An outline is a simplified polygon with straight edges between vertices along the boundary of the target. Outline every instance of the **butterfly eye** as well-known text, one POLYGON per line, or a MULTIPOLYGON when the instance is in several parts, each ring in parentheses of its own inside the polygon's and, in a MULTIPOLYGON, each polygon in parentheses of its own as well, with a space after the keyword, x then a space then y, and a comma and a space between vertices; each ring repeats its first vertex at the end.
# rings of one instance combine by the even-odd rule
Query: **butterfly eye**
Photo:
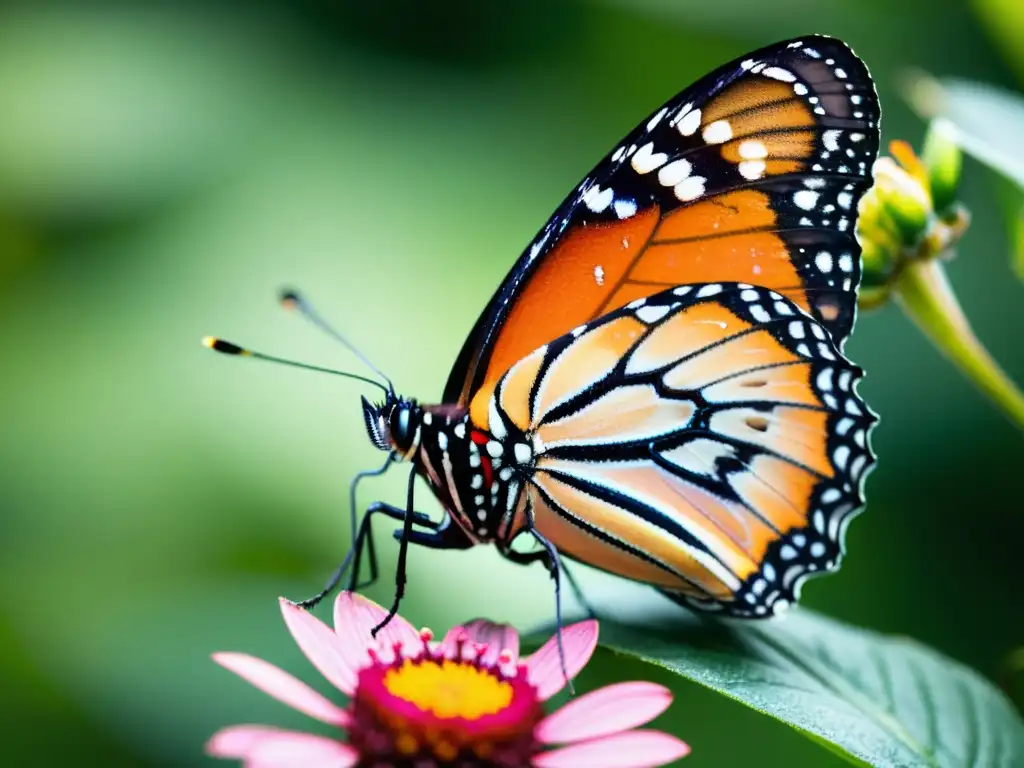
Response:
POLYGON ((380 450, 390 450, 388 431, 387 427, 382 417, 380 408, 372 404, 364 397, 362 399, 364 423, 368 436, 372 444, 380 450))
POLYGON ((395 448, 404 454, 411 446, 414 430, 411 404, 404 402, 400 402, 392 408, 388 420, 388 429, 391 441, 395 448))

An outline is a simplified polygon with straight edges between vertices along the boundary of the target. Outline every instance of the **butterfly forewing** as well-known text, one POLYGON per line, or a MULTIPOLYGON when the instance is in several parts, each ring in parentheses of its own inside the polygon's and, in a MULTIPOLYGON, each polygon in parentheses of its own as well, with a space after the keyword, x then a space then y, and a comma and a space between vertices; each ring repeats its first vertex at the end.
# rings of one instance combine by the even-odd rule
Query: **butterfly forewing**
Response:
POLYGON ((523 515, 532 516, 534 524, 562 553, 624 576, 655 585, 690 603, 740 616, 766 615, 796 599, 801 581, 808 575, 837 568, 846 524, 862 503, 861 484, 873 461, 867 439, 875 418, 854 390, 862 371, 844 358, 822 323, 780 292, 743 283, 683 285, 633 302, 580 327, 525 356, 500 379, 488 407, 496 431, 533 446, 523 515))
POLYGON ((854 233, 858 200, 870 184, 870 170, 878 148, 878 106, 873 86, 864 64, 839 40, 810 36, 764 48, 726 65, 691 86, 643 121, 575 188, 523 254, 478 321, 449 377, 445 401, 472 404, 474 422, 486 426, 486 404, 496 382, 512 365, 546 342, 635 300, 686 283, 740 281, 777 290, 818 321, 840 348, 852 326, 860 274, 860 252, 854 233))

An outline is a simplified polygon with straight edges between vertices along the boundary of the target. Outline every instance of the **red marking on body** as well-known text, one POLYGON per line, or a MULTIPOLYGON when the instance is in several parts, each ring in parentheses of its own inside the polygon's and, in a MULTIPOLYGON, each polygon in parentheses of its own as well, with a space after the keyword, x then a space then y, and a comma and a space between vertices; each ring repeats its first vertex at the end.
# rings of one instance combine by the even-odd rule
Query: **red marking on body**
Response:
MULTIPOLYGON (((485 484, 485 488, 489 488, 493 481, 493 468, 491 460, 488 456, 481 454, 481 467, 483 472, 485 484)), ((485 433, 478 430, 472 430, 470 433, 470 438, 472 442, 478 445, 484 445, 489 442, 491 438, 485 433)))

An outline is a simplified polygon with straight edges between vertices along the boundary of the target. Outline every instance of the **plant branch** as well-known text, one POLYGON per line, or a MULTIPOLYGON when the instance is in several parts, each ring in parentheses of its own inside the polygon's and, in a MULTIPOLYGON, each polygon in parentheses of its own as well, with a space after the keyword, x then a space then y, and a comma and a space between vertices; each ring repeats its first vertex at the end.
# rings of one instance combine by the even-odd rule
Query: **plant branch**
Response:
POLYGON ((984 393, 997 404, 1018 428, 1024 431, 1024 395, 988 352, 975 335, 947 279, 943 265, 939 259, 913 260, 902 270, 897 282, 895 296, 906 313, 945 356, 949 359, 984 393))

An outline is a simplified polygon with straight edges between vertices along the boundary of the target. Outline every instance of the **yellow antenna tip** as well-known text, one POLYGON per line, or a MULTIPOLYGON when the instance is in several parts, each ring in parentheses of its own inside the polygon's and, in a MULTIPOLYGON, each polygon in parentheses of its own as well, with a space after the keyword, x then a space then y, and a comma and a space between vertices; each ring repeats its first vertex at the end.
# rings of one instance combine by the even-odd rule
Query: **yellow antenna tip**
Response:
POLYGON ((253 353, 246 349, 225 340, 211 336, 207 336, 202 339, 203 346, 228 355, 251 356, 253 353))

